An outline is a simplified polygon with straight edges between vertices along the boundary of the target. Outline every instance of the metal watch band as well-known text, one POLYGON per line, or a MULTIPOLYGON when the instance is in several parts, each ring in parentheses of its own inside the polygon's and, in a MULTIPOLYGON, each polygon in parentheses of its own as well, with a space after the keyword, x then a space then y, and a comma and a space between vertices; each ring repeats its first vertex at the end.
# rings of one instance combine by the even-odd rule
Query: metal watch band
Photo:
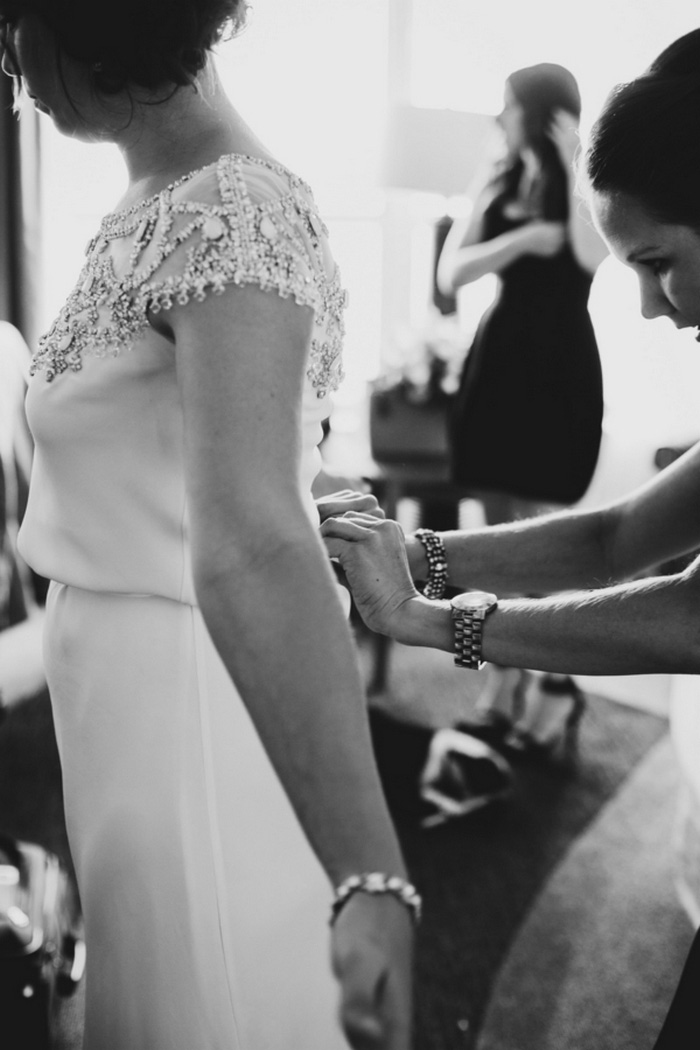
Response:
POLYGON ((453 612, 455 641, 455 654, 454 659, 455 665, 466 669, 479 670, 485 665, 482 659, 482 642, 483 618, 465 611, 453 612))

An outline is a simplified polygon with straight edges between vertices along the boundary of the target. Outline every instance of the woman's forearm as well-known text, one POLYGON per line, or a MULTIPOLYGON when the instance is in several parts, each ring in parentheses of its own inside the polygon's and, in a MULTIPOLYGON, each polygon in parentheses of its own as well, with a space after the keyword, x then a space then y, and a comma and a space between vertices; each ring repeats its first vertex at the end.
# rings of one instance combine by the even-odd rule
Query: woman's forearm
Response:
MULTIPOLYGON (((608 558, 608 538, 610 529, 607 516, 599 512, 574 513, 567 511, 518 522, 466 531, 462 530, 440 533, 446 547, 449 585, 463 589, 480 588, 503 594, 545 594, 577 588, 602 586, 612 581, 608 558)), ((414 536, 408 536, 406 543, 413 579, 426 579, 427 564, 422 546, 414 536)))
POLYGON ((522 230, 518 229, 500 235, 489 240, 460 247, 444 255, 440 260, 438 268, 438 282, 441 289, 445 294, 453 294, 461 287, 476 280, 489 273, 498 273, 518 259, 525 250, 522 230))
MULTIPOLYGON (((483 629, 483 657, 496 664, 572 674, 595 674, 700 673, 700 570, 698 566, 682 574, 635 581, 596 591, 573 592, 542 599, 506 599, 487 617, 483 629)), ((454 630, 448 601, 432 602, 417 597, 403 606, 390 633, 398 640, 408 644, 438 648, 450 653, 454 651, 454 630)))
POLYGON ((337 883, 354 871, 376 870, 403 873, 404 865, 382 794, 372 752, 362 686, 352 640, 327 559, 315 536, 310 542, 303 529, 286 528, 286 535, 264 534, 264 526, 258 529, 256 544, 219 551, 217 559, 201 558, 197 575, 197 591, 207 626, 256 726, 263 743, 307 835, 330 879, 337 883))
MULTIPOLYGON (((442 533, 447 552, 448 583, 459 588, 476 587, 504 594, 548 594, 566 590, 599 587, 629 579, 642 573, 653 574, 660 563, 696 551, 700 546, 700 442, 671 465, 621 499, 594 510, 559 512, 490 528, 442 533)), ((427 567, 421 545, 413 535, 406 539, 412 578, 425 579, 427 567)))

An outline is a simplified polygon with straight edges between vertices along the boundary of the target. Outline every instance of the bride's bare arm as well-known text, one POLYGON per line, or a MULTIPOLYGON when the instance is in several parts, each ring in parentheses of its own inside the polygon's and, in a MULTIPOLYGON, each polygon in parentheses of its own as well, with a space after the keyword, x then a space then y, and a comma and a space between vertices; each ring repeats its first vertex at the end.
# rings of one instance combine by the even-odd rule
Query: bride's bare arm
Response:
MULTIPOLYGON (((310 309, 255 287, 230 287, 223 293, 169 312, 176 348, 177 369, 186 425, 186 468, 196 591, 210 634, 241 694, 273 764, 315 852, 334 885, 353 873, 371 871, 404 874, 404 862, 384 801, 373 758, 364 699, 353 642, 323 545, 303 506, 298 484, 300 399, 313 317, 310 309)), ((394 1013, 397 1032, 377 1046, 405 1050, 410 939, 404 908, 394 899, 358 895, 343 909, 356 928, 363 928, 390 961, 389 993, 405 1001, 394 1013)))
POLYGON ((298 486, 299 449, 299 403, 312 312, 274 294, 251 289, 233 289, 171 314, 177 347, 177 366, 185 412, 188 491, 191 509, 194 568, 198 597, 211 634, 242 694, 280 776, 330 877, 335 881, 369 862, 394 869, 402 863, 385 811, 371 755, 359 673, 349 631, 322 546, 302 504, 298 486))

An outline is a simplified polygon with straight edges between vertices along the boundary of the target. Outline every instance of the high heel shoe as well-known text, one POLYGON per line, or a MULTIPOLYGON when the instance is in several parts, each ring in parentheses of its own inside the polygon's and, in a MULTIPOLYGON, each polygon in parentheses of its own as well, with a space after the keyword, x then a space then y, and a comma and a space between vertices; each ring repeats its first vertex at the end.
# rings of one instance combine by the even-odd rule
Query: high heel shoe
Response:
POLYGON ((485 710, 474 712, 469 719, 461 721, 454 726, 455 730, 462 732, 478 739, 492 747, 499 748, 512 731, 513 727, 513 720, 499 711, 485 710))
POLYGON ((504 746, 512 757, 520 756, 566 764, 570 764, 577 755, 580 724, 586 708, 586 701, 583 692, 569 676, 533 676, 525 701, 525 712, 522 720, 514 725, 504 741, 504 746), (537 701, 541 696, 549 705, 553 701, 561 705, 562 715, 554 719, 545 720, 543 725, 538 728, 538 714, 537 701))
POLYGON ((426 762, 420 777, 420 795, 425 807, 420 823, 423 828, 435 827, 455 818, 463 817, 510 796, 513 785, 513 776, 510 766, 501 754, 482 741, 457 730, 446 728, 435 732, 431 740, 426 762))
POLYGON ((454 727, 457 731, 465 733, 482 741, 493 748, 502 749, 505 741, 523 714, 524 708, 524 693, 529 681, 529 673, 522 669, 490 665, 486 688, 479 700, 479 705, 468 718, 460 720, 454 727))

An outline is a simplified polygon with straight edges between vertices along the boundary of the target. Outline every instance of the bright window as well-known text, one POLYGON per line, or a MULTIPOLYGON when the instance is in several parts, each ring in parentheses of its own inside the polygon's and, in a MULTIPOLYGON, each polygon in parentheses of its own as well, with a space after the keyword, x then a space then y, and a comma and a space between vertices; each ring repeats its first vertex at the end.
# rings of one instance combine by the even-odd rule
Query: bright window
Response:
POLYGON ((668 42, 698 26, 698 7, 687 0, 669 0, 661 5, 657 0, 587 0, 579 5, 559 0, 531 0, 527 3, 517 3, 512 0, 488 0, 488 4, 458 0, 409 0, 414 9, 411 64, 411 101, 416 105, 444 107, 495 113, 501 108, 504 78, 517 68, 544 61, 558 62, 571 70, 579 82, 588 116, 595 116, 613 84, 637 75, 668 42))

